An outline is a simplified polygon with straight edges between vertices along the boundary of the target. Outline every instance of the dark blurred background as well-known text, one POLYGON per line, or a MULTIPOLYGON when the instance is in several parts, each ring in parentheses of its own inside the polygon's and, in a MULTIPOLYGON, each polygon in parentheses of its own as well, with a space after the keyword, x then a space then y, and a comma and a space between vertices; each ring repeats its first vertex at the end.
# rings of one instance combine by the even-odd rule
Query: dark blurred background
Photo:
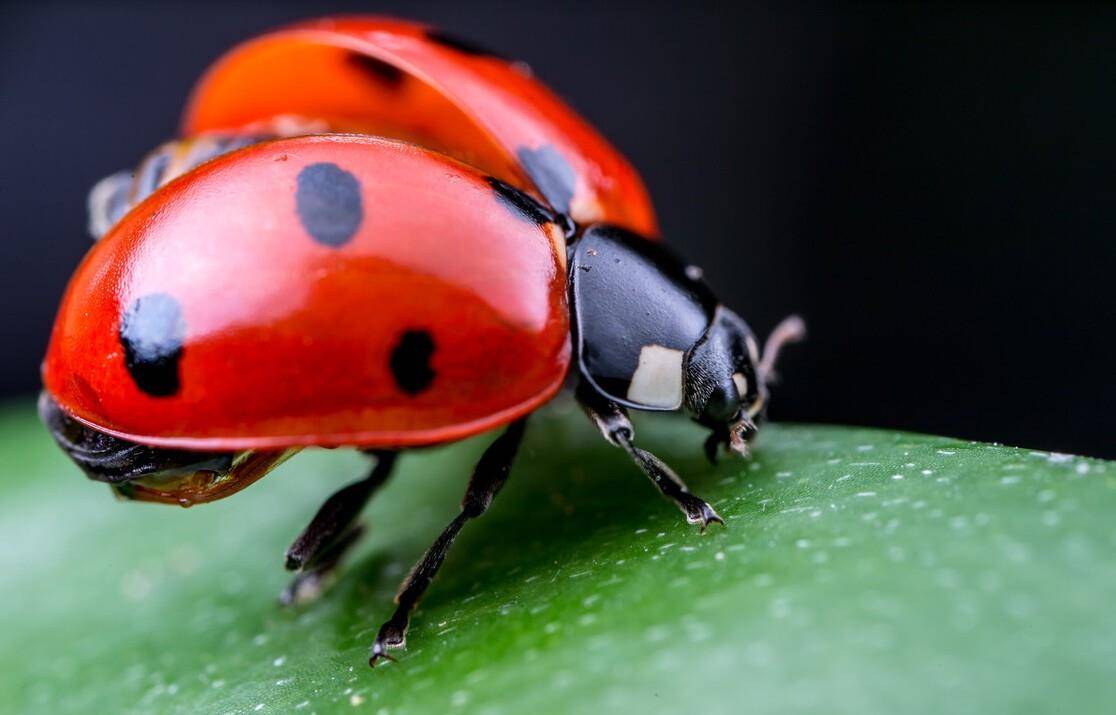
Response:
POLYGON ((1081 6, 826 5, 582 2, 200 2, 8 3, 0 13, 0 217, 0 302, 6 322, 0 355, 0 395, 31 395, 38 387, 37 367, 64 283, 88 246, 83 205, 88 187, 110 171, 130 167, 145 151, 173 134, 186 93, 205 65, 242 38, 293 19, 336 12, 378 12, 427 20, 525 61, 619 146, 642 172, 656 200, 667 239, 700 266, 723 297, 764 334, 788 311, 802 312, 811 327, 811 342, 788 352, 772 413, 776 419, 879 425, 1114 457, 1116 302, 1110 281, 1116 262, 1116 8, 1081 6))

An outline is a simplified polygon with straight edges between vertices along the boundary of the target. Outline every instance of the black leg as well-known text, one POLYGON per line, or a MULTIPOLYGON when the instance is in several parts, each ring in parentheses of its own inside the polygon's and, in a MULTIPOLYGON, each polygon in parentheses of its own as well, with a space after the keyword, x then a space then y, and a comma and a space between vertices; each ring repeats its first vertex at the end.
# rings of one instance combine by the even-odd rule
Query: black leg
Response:
POLYGON ((280 605, 287 606, 311 602, 317 599, 325 588, 328 580, 336 570, 342 558, 348 550, 363 534, 365 530, 361 524, 354 524, 350 529, 344 532, 327 547, 317 555, 311 564, 300 570, 279 596, 280 605))
POLYGON ((475 467, 461 505, 461 511, 440 534, 402 584, 395 600, 397 606, 391 618, 382 625, 371 649, 369 664, 374 667, 379 658, 392 659, 386 650, 404 647, 411 614, 432 581, 459 532, 466 522, 484 514, 494 498, 504 485, 523 436, 526 417, 510 424, 507 430, 489 446, 475 467))
POLYGON ((283 605, 311 600, 320 592, 325 578, 334 570, 347 549, 355 543, 363 532, 363 527, 356 523, 357 518, 371 496, 389 478, 397 455, 390 451, 372 452, 378 461, 367 477, 342 488, 327 499, 310 523, 294 541, 286 552, 286 568, 299 573, 279 597, 283 605))
POLYGON ((710 434, 704 442, 704 449, 707 459, 713 464, 717 464, 717 455, 722 446, 727 453, 744 457, 748 456, 751 443, 759 430, 752 418, 742 415, 736 422, 727 425, 723 423, 710 424, 702 422, 702 424, 710 429, 710 434))
POLYGON ((719 423, 710 426, 710 434, 702 445, 706 456, 709 462, 714 465, 718 463, 717 455, 722 446, 728 446, 730 438, 728 430, 724 424, 719 423))
POLYGON ((690 493, 684 482, 661 460, 650 452, 633 446, 634 430, 623 407, 604 397, 582 380, 576 391, 578 401, 586 413, 596 424, 605 438, 614 445, 622 448, 636 464, 651 480, 663 495, 674 501, 691 524, 700 524, 703 532, 709 524, 715 522, 723 525, 724 521, 708 503, 690 493))

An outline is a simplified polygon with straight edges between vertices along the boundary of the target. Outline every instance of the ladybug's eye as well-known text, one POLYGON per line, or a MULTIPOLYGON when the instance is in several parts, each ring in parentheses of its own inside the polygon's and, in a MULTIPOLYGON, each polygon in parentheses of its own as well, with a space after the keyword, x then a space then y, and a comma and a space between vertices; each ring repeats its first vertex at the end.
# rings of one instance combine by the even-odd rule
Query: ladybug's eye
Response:
POLYGON ((701 415, 705 420, 715 423, 726 423, 734 420, 739 416, 742 396, 739 389, 735 374, 731 379, 722 380, 719 384, 715 386, 709 394, 704 404, 701 415))

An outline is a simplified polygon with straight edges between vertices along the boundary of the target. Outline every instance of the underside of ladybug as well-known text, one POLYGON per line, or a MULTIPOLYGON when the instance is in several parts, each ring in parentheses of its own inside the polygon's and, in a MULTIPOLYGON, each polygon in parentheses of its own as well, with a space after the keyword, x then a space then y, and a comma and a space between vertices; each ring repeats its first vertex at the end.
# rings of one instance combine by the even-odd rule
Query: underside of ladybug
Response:
POLYGON ((371 665, 405 644, 410 617, 463 525, 485 512, 508 478, 529 415, 572 380, 577 400, 608 442, 624 450, 656 487, 702 530, 722 518, 654 454, 638 446, 626 409, 684 412, 710 431, 703 448, 711 461, 722 449, 744 457, 765 413, 778 350, 805 335, 802 320, 791 316, 775 329, 762 349, 745 321, 715 298, 697 270, 657 242, 657 224, 639 177, 601 137, 532 77, 528 68, 418 25, 374 17, 308 22, 263 36, 232 51, 203 77, 187 109, 182 138, 158 148, 133 172, 111 175, 90 193, 90 229, 98 240, 67 288, 44 363, 40 415, 57 442, 85 473, 128 499, 191 505, 224 497, 255 481, 304 446, 353 446, 375 458, 369 475, 331 495, 286 552, 286 568, 297 573, 280 600, 289 604, 315 598, 363 530, 358 516, 407 448, 446 443, 505 425, 473 470, 460 509, 401 585, 394 614, 381 627, 370 652, 371 665))

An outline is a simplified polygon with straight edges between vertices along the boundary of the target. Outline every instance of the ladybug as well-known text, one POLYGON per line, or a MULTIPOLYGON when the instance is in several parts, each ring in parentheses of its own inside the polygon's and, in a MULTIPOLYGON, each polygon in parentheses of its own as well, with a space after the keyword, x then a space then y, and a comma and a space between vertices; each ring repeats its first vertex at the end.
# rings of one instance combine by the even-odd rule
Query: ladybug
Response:
MULTIPOLYGON (((461 509, 409 574, 371 648, 371 666, 404 644, 412 613, 463 525, 484 513, 506 481, 530 415, 571 381, 576 399, 609 442, 619 448, 701 530, 723 519, 661 460, 637 445, 626 410, 683 411, 710 431, 704 449, 712 461, 721 448, 744 456, 764 414, 778 352, 804 335, 803 321, 792 315, 777 327, 762 350, 746 322, 718 301, 699 273, 655 240, 654 218, 635 174, 598 175, 589 169, 628 164, 519 66, 410 24, 377 19, 322 21, 271 34, 235 50, 204 78, 187 111, 188 136, 157 149, 135 175, 117 174, 95 187, 90 203, 92 231, 100 237, 74 274, 61 303, 44 362, 40 415, 58 444, 85 473, 125 498, 190 506, 227 496, 250 484, 304 447, 352 447, 376 459, 367 477, 332 494, 286 552, 286 568, 297 573, 279 598, 287 604, 314 598, 362 531, 358 515, 406 449, 442 444, 504 427, 482 456, 469 479, 461 509), (424 77, 423 102, 370 110, 365 127, 356 106, 347 114, 350 74, 333 75, 339 50, 347 73, 357 51, 407 76, 424 77), (222 94, 223 81, 290 70, 292 64, 322 74, 319 84, 280 107, 272 92, 222 94), (530 134, 566 155, 563 184, 532 168, 511 144, 530 134), (487 100, 452 104, 473 126, 444 125, 447 97, 487 96, 487 100)), ((318 74, 298 76, 298 88, 318 74)))
POLYGON ((407 140, 452 156, 512 185, 535 192, 556 211, 580 224, 612 223, 647 237, 657 237, 658 227, 652 204, 641 178, 625 158, 591 126, 534 76, 529 67, 436 29, 416 23, 377 17, 324 18, 300 23, 264 35, 233 49, 206 72, 188 102, 182 121, 183 135, 228 131, 282 117, 325 122, 335 131, 362 133, 407 140))

